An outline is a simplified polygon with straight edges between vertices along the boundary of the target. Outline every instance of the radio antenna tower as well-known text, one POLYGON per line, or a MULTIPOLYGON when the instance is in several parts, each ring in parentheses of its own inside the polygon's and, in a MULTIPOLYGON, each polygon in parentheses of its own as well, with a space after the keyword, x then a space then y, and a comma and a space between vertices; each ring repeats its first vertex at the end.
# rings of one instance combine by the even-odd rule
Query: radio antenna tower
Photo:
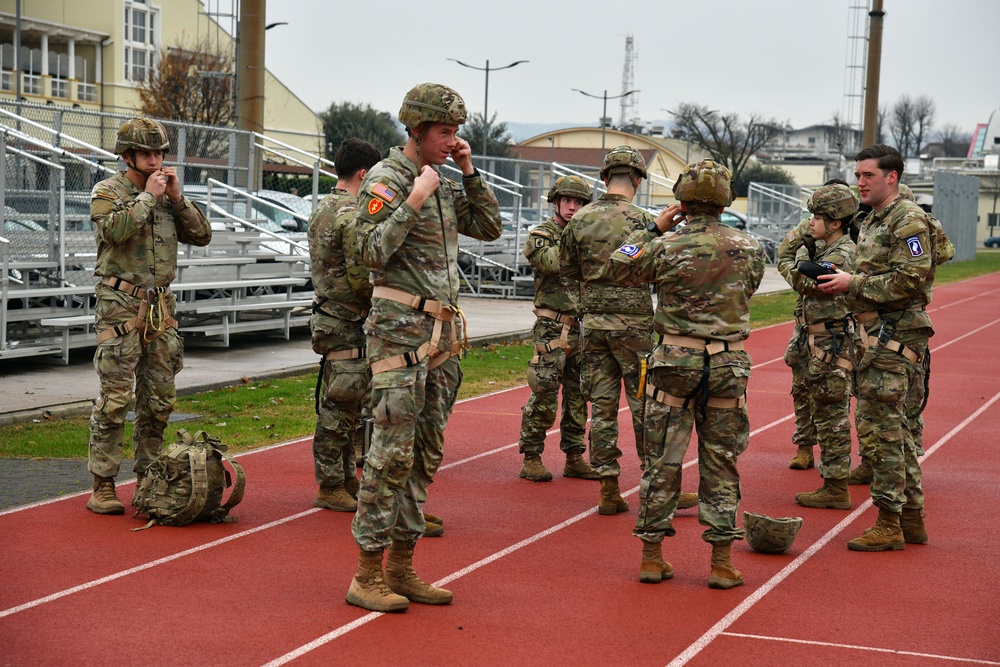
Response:
POLYGON ((628 125, 638 124, 637 99, 638 95, 635 91, 630 95, 625 94, 633 90, 634 85, 636 58, 633 35, 629 33, 626 39, 625 55, 620 105, 620 117, 619 128, 623 129, 628 125))
MULTIPOLYGON (((846 62, 844 82, 843 110, 842 120, 845 127, 859 132, 862 128, 868 44, 868 22, 869 0, 848 0, 849 13, 846 62)), ((853 150, 853 146, 847 148, 853 150)))

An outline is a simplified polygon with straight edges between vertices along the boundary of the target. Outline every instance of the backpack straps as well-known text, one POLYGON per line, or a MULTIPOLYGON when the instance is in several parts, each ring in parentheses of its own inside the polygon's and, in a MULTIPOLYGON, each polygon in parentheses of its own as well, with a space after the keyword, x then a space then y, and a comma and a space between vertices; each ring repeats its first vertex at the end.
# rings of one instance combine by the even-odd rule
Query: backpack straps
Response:
POLYGON ((191 522, 201 513, 207 500, 208 483, 207 468, 207 451, 202 448, 190 448, 188 452, 192 481, 192 491, 187 506, 172 518, 172 522, 184 525, 191 522))

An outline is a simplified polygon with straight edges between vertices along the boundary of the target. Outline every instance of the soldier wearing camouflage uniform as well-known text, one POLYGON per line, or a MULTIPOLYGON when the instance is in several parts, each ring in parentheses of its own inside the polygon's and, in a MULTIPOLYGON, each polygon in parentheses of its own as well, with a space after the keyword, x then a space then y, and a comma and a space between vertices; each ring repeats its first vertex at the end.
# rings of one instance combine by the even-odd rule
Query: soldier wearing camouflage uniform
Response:
POLYGON ((445 605, 452 600, 451 592, 425 584, 416 574, 411 563, 415 545, 426 529, 421 509, 443 456, 443 435, 462 377, 459 360, 465 328, 458 307, 458 233, 491 242, 503 232, 498 200, 473 164, 470 145, 456 133, 467 117, 464 101, 453 89, 429 82, 410 89, 403 101, 398 117, 409 133, 405 147, 395 148, 369 172, 360 189, 357 217, 362 262, 369 267, 373 291, 372 307, 365 324, 368 357, 372 371, 373 440, 364 464, 357 512, 351 529, 360 550, 358 568, 346 597, 349 603, 375 611, 403 611, 410 601, 445 605), (444 164, 450 155, 463 174, 461 185, 442 177, 433 166, 444 164), (390 548, 384 574, 382 562, 384 548, 390 548))
POLYGON ((646 465, 639 490, 640 508, 633 534, 643 542, 639 581, 654 583, 673 577, 673 566, 662 558, 662 539, 676 534, 672 522, 679 496, 682 462, 691 440, 692 428, 696 429, 700 480, 699 522, 706 527, 702 538, 712 545, 710 587, 726 589, 743 584, 743 577, 731 564, 731 543, 745 535, 736 523, 740 478, 736 460, 749 444, 749 423, 745 403, 751 360, 742 343, 750 335, 749 302, 764 274, 764 253, 758 241, 720 222, 721 211, 732 202, 731 174, 723 165, 706 160, 687 165, 674 183, 674 193, 679 203, 664 209, 648 228, 634 232, 611 257, 608 276, 621 283, 639 287, 651 282, 656 286, 655 344, 650 355, 644 393, 646 465), (665 237, 683 218, 686 226, 665 237))
POLYGON ((341 144, 333 158, 338 178, 337 187, 322 200, 311 216, 308 227, 309 247, 315 296, 310 324, 313 351, 322 356, 317 387, 317 420, 313 444, 314 470, 319 490, 314 502, 315 507, 348 512, 357 510, 356 495, 359 487, 356 473, 355 446, 360 445, 362 406, 367 394, 370 379, 363 326, 371 301, 372 288, 368 278, 368 268, 361 264, 354 218, 357 207, 357 196, 363 177, 380 159, 379 150, 369 143, 356 139, 348 139, 341 144))
POLYGON ((134 469, 140 480, 162 446, 164 431, 176 400, 175 377, 183 366, 183 346, 174 317, 177 300, 169 287, 176 274, 178 244, 208 245, 212 237, 210 224, 196 205, 183 195, 175 169, 163 165, 164 152, 170 147, 165 128, 154 120, 135 118, 125 122, 118 131, 115 149, 128 168, 97 184, 92 191, 91 215, 97 240, 95 328, 97 340, 94 362, 100 381, 100 392, 90 417, 89 470, 94 476, 94 489, 86 507, 98 514, 124 514, 124 507, 116 496, 114 482, 123 458, 124 418, 133 404, 136 412, 133 440, 135 455, 134 469))
POLYGON ((853 364, 852 324, 844 295, 828 295, 818 290, 816 281, 799 270, 799 262, 808 261, 830 268, 852 271, 856 247, 846 229, 858 208, 858 198, 845 183, 826 184, 814 192, 807 203, 811 218, 801 224, 781 242, 778 253, 778 270, 799 295, 795 308, 796 326, 784 358, 793 371, 792 392, 796 423, 793 439, 800 450, 790 467, 795 469, 804 449, 808 454, 808 468, 812 465, 812 444, 805 445, 801 433, 812 433, 812 441, 820 444, 820 474, 824 481, 822 488, 810 493, 801 493, 796 496, 798 504, 814 508, 851 509, 851 498, 846 484, 850 469, 850 405, 853 364))
POLYGON ((584 460, 587 407, 580 388, 579 322, 580 312, 580 283, 559 275, 559 241, 566 225, 576 212, 592 200, 592 191, 589 185, 579 176, 559 176, 550 189, 547 200, 554 206, 554 215, 530 231, 522 252, 531 265, 535 285, 534 312, 537 318, 533 331, 535 355, 529 363, 527 375, 532 394, 523 409, 519 446, 524 459, 520 477, 537 482, 551 481, 552 475, 541 462, 546 432, 555 422, 560 386, 563 398, 560 426, 560 447, 566 455, 563 476, 598 480, 597 472, 584 460))
POLYGON ((618 480, 622 453, 618 446, 618 416, 622 381, 632 417, 637 453, 642 462, 640 402, 638 395, 641 359, 649 353, 652 322, 652 299, 647 285, 622 286, 608 274, 608 261, 614 251, 633 232, 644 229, 654 219, 649 213, 631 203, 641 180, 647 176, 645 162, 637 150, 629 146, 619 146, 608 152, 599 173, 608 190, 599 199, 578 211, 564 230, 560 243, 560 274, 581 282, 581 309, 583 316, 583 343, 581 374, 584 397, 592 403, 592 417, 590 434, 591 462, 600 477, 601 488, 598 512, 609 516, 628 510, 628 504, 620 495, 618 480))
POLYGON ((928 540, 923 521, 924 494, 917 451, 907 418, 910 393, 923 389, 918 374, 934 330, 925 309, 930 300, 936 252, 930 215, 899 194, 899 179, 905 166, 896 148, 877 144, 858 153, 856 168, 861 201, 874 209, 861 223, 854 273, 839 271, 832 276, 820 276, 820 290, 831 294, 846 293, 860 331, 861 356, 857 366, 857 423, 861 452, 871 452, 873 471, 871 495, 880 512, 876 524, 848 543, 849 549, 863 551, 902 550, 905 542, 922 543, 928 540))

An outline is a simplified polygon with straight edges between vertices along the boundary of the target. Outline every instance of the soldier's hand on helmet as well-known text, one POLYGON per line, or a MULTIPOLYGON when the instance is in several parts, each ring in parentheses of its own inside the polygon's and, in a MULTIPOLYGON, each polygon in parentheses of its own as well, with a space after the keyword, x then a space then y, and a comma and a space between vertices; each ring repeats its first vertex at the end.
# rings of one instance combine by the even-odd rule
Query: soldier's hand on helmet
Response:
POLYGON ((167 186, 167 178, 160 169, 154 172, 147 178, 146 183, 145 191, 157 198, 161 197, 165 193, 167 186))
POLYGON ((172 200, 176 202, 182 199, 182 195, 181 191, 179 178, 177 176, 175 168, 165 166, 161 168, 160 173, 164 175, 166 182, 165 194, 172 200))
POLYGON ((850 281, 852 275, 835 268, 836 273, 817 276, 817 288, 824 293, 835 293, 848 292, 850 281))
POLYGON ((455 149, 451 152, 451 156, 466 177, 473 174, 475 170, 472 164, 472 152, 470 144, 464 139, 457 137, 456 139, 457 143, 455 149))
POLYGON ((416 210, 420 210, 427 198, 433 194, 439 186, 440 182, 440 178, 437 172, 429 166, 425 165, 421 169, 420 173, 414 182, 414 186, 407 198, 407 203, 416 210))
POLYGON ((685 217, 682 211, 680 204, 674 204, 661 210, 657 217, 655 223, 658 229, 662 232, 666 232, 672 230, 679 224, 684 221, 685 217))

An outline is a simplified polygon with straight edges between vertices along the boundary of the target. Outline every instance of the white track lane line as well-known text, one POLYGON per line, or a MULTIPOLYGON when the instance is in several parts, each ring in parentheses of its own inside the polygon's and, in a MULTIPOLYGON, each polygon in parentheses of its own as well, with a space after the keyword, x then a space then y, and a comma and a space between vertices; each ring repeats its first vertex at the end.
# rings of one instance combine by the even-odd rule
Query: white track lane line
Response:
MULTIPOLYGON (((859 507, 759 588, 755 590, 728 614, 668 664, 668 667, 680 667, 686 664, 725 631, 761 599, 808 560, 814 554, 840 533, 873 504, 870 498, 859 507)), ((919 460, 924 461, 980 415, 1000 399, 1000 393, 997 393, 974 412, 934 444, 919 460)))

